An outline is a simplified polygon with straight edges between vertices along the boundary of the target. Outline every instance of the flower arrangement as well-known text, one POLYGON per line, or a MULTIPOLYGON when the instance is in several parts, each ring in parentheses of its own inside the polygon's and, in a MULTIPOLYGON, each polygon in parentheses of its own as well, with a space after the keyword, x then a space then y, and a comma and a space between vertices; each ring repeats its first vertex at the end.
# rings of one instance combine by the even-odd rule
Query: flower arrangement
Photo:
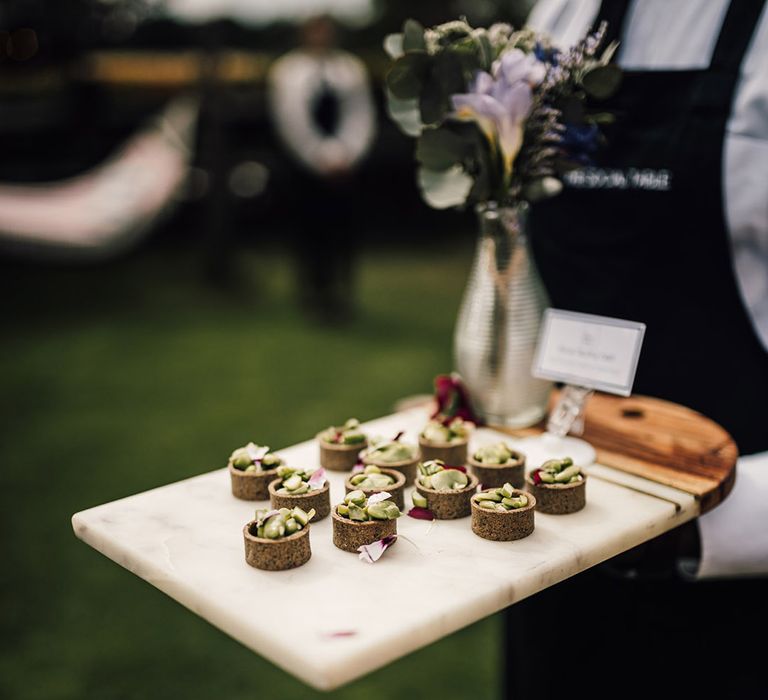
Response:
POLYGON ((605 34, 605 24, 566 52, 557 50, 546 35, 500 22, 487 28, 473 28, 463 18, 426 29, 414 20, 406 20, 402 33, 387 36, 383 46, 393 60, 386 77, 389 114, 405 133, 417 138, 418 181, 425 201, 437 209, 496 200, 499 206, 539 200, 559 193, 564 172, 589 162, 600 141, 600 125, 611 120, 611 115, 594 109, 594 101, 607 98, 618 88, 622 71, 610 61, 618 44, 612 43, 599 53, 605 34))

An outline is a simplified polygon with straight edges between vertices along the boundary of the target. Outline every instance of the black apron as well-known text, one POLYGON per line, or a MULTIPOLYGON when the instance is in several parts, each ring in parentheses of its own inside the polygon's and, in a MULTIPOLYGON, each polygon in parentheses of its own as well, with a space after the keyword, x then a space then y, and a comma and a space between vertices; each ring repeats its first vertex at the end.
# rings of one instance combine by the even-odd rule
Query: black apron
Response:
MULTIPOLYGON (((738 291, 732 260, 723 202, 723 149, 725 132, 741 64, 765 0, 731 0, 709 67, 704 70, 626 72, 620 90, 604 107, 616 113, 616 122, 607 130, 608 146, 597 155, 595 166, 571 173, 560 196, 532 207, 530 221, 533 252, 554 307, 646 322, 647 330, 633 391, 685 404, 716 420, 732 434, 743 455, 768 449, 768 354, 761 346, 738 291)), ((598 19, 609 21, 608 41, 620 36, 629 0, 604 1, 598 19)))

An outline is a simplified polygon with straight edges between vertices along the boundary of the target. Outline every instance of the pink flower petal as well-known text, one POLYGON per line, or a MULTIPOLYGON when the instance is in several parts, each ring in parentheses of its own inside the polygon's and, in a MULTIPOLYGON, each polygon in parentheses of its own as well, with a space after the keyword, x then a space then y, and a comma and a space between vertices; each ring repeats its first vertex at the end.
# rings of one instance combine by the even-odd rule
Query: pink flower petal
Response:
POLYGON ((418 507, 413 507, 408 511, 407 515, 413 518, 423 520, 431 521, 435 519, 435 517, 432 511, 426 508, 418 507))
POLYGON ((383 492, 375 493, 371 495, 368 499, 368 506, 391 498, 391 493, 384 491, 383 492))
POLYGON ((353 474, 358 473, 364 471, 364 467, 363 463, 359 462, 353 466, 352 470, 351 470, 353 474))
POLYGON ((372 564, 379 560, 384 553, 397 539, 397 535, 390 535, 368 545, 363 545, 358 548, 359 559, 367 563, 372 564))
POLYGON ((319 489, 323 488, 327 480, 325 469, 321 467, 313 472, 310 477, 307 483, 310 489, 319 489))
POLYGON ((246 450, 250 459, 254 462, 260 461, 265 456, 269 453, 269 447, 267 446, 258 447, 252 441, 246 445, 246 450))
POLYGON ((266 512, 264 515, 257 519, 257 527, 263 524, 266 520, 275 515, 279 514, 281 511, 274 509, 266 512))
POLYGON ((464 473, 468 473, 466 467, 458 465, 444 465, 444 469, 449 470, 456 470, 464 473))

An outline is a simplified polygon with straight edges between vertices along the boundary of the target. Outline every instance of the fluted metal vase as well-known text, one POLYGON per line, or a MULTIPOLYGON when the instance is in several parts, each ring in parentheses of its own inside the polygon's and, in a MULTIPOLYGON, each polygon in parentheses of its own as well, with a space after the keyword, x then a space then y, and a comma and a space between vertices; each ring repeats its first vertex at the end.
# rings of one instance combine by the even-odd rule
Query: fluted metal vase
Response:
POLYGON ((548 304, 546 292, 529 251, 525 234, 525 211, 524 207, 498 207, 493 202, 477 206, 480 234, 473 266, 461 306, 454 336, 455 364, 469 391, 474 408, 488 424, 515 427, 531 426, 544 417, 552 383, 531 377, 531 368, 543 314, 548 304))

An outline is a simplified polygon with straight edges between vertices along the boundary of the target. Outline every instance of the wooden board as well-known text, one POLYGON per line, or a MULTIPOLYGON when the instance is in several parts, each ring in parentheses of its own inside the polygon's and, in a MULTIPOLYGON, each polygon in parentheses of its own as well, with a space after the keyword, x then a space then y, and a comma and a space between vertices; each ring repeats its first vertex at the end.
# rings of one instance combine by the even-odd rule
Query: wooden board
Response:
MULTIPOLYGON (((602 464, 673 487, 694 495, 699 502, 702 514, 712 509, 724 500, 733 486, 738 452, 735 442, 721 426, 697 412, 683 406, 659 399, 644 396, 618 397, 596 392, 587 403, 583 438, 596 447, 597 461, 602 464)), ((530 435, 542 432, 543 426, 528 429, 504 431, 514 435, 530 435)))

